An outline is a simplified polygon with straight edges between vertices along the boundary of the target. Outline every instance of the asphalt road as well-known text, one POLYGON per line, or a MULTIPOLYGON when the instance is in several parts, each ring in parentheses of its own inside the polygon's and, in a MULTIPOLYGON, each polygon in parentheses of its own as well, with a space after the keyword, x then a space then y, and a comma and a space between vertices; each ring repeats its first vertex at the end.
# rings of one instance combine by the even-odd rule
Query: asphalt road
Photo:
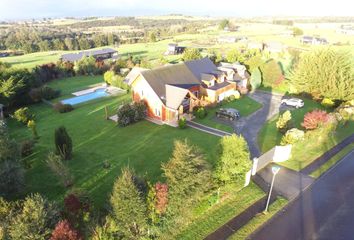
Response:
POLYGON ((260 230, 251 235, 251 239, 262 240, 295 240, 302 239, 307 240, 311 239, 332 240, 347 240, 354 239, 354 149, 336 165, 304 192, 295 200, 286 207, 284 211, 271 220, 260 230))

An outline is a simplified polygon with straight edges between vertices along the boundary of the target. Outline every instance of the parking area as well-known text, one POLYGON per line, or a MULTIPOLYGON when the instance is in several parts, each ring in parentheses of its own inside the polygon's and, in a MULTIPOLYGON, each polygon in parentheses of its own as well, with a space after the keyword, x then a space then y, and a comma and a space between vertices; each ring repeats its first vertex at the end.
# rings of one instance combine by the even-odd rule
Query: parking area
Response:
POLYGON ((260 156, 260 151, 257 140, 258 134, 264 123, 282 110, 289 108, 285 106, 281 106, 282 95, 270 93, 270 92, 257 91, 248 95, 248 96, 254 100, 262 104, 261 108, 252 114, 246 117, 241 117, 239 120, 231 122, 234 130, 237 134, 242 134, 248 143, 250 150, 252 158, 260 156))

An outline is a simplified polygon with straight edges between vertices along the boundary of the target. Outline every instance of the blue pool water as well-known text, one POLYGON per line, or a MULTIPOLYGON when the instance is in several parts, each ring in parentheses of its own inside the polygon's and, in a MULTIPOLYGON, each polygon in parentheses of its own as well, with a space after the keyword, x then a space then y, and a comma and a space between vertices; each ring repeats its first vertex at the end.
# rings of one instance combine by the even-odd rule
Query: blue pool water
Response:
POLYGON ((105 91, 105 89, 104 88, 100 88, 91 93, 89 93, 79 96, 67 99, 60 101, 64 104, 68 104, 73 105, 89 101, 95 99, 105 97, 110 95, 105 91))

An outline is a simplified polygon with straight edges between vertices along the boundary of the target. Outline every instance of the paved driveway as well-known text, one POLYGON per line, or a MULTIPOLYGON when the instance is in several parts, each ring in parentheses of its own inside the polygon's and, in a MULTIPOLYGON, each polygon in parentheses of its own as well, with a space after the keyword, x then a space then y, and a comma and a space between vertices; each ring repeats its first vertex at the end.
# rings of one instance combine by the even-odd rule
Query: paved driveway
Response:
POLYGON ((257 91, 254 93, 250 93, 249 96, 250 97, 264 106, 254 113, 247 117, 241 119, 232 123, 234 129, 237 134, 242 134, 248 143, 250 149, 251 157, 259 157, 261 153, 258 144, 257 138, 260 130, 264 123, 275 115, 279 113, 280 109, 280 103, 283 95, 274 94, 266 92, 261 91, 257 91))
POLYGON ((354 149, 338 163, 334 168, 330 170, 283 210, 258 231, 251 235, 249 239, 264 240, 308 240, 312 239, 329 240, 345 240, 354 239, 354 173, 354 149))

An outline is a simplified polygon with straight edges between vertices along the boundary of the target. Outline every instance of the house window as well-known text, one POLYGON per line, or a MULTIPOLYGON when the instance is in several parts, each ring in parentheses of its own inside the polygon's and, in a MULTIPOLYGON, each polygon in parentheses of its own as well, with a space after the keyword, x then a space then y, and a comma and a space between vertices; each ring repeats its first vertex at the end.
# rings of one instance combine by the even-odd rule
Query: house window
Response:
POLYGON ((144 91, 142 89, 141 91, 141 97, 145 96, 144 95, 144 91))
POLYGON ((160 118, 161 114, 161 113, 159 109, 155 108, 155 116, 159 116, 160 118))
POLYGON ((194 91, 193 93, 198 99, 199 92, 198 91, 194 91))

